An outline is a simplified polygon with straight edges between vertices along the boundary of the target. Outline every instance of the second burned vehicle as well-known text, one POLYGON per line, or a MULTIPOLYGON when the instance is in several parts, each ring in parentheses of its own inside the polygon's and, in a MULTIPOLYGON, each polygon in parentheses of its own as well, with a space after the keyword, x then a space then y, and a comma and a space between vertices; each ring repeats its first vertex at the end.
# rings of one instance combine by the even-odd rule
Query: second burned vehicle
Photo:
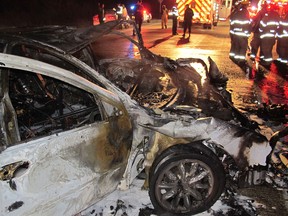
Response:
MULTIPOLYGON (((267 156, 271 153, 271 148, 266 138, 257 132, 257 126, 236 109, 231 102, 230 94, 225 89, 227 78, 221 74, 213 60, 209 58, 209 69, 203 60, 190 58, 174 60, 154 54, 145 48, 140 33, 137 41, 126 35, 121 31, 115 31, 123 21, 116 21, 86 28, 51 26, 37 28, 5 29, 0 34, 1 101, 0 186, 4 198, 0 205, 0 214, 13 215, 56 215, 71 215, 82 211, 118 187, 122 189, 128 188, 133 180, 144 168, 148 177, 143 187, 148 189, 151 201, 159 213, 168 212, 175 214, 195 214, 206 210, 214 204, 224 190, 226 182, 251 183, 250 172, 258 172, 259 168, 267 168, 267 156), (117 35, 127 40, 132 49, 124 52, 125 58, 115 58, 121 51, 113 49, 112 43, 117 35), (107 54, 109 45, 113 54, 107 54)), ((252 183, 264 181, 263 176, 259 175, 252 183)))

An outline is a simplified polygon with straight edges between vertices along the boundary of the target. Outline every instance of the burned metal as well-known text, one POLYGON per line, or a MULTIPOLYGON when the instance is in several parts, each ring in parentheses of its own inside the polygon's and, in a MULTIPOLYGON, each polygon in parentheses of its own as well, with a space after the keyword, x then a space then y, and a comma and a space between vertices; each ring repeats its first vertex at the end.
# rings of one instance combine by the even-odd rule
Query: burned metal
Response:
MULTIPOLYGON (((247 169, 250 166, 257 164, 265 166, 266 156, 271 152, 271 148, 267 144, 267 139, 263 136, 252 131, 217 119, 211 118, 196 119, 187 117, 183 120, 178 119, 176 115, 174 120, 162 125, 153 126, 145 125, 145 127, 152 128, 161 134, 155 141, 155 146, 151 148, 151 150, 147 156, 152 158, 148 163, 152 161, 153 162, 155 157, 163 149, 165 149, 171 146, 171 142, 161 142, 162 136, 167 136, 176 139, 183 139, 179 141, 187 143, 208 139, 213 143, 222 144, 221 147, 233 157, 237 165, 238 169, 243 170, 247 169), (262 154, 257 154, 256 151, 264 153, 262 154), (182 140, 186 137, 186 141, 182 140), (262 160, 262 164, 258 162, 262 160), (190 136, 192 132, 193 137, 190 136), (155 147, 157 151, 153 150, 155 147)), ((174 117, 169 116, 171 120, 174 117)))
MULTIPOLYGON (((184 214, 202 212, 211 206, 220 196, 225 185, 225 177, 227 172, 235 182, 244 181, 251 170, 256 171, 259 166, 266 167, 267 156, 271 153, 271 148, 266 138, 258 132, 257 125, 233 106, 230 93, 226 89, 227 78, 221 73, 213 60, 208 58, 209 68, 203 60, 192 58, 174 60, 154 54, 144 47, 141 35, 136 29, 138 41, 125 35, 120 31, 113 31, 124 21, 117 21, 82 29, 54 26, 29 29, 10 29, 0 34, 0 43, 4 45, 0 56, 1 78, 1 105, 5 108, 1 115, 1 150, 0 159, 2 167, 9 167, 15 159, 29 161, 29 165, 24 175, 3 177, 1 183, 12 179, 17 187, 17 194, 26 203, 18 209, 32 216, 39 205, 46 207, 46 215, 55 214, 55 209, 62 209, 58 214, 74 214, 86 208, 117 187, 125 189, 144 168, 149 178, 143 187, 149 188, 151 200, 158 210, 184 214), (138 47, 142 59, 112 58, 97 59, 98 50, 93 47, 95 41, 110 33, 122 36, 138 47), (59 193, 59 197, 65 193, 65 202, 56 202, 60 205, 52 209, 50 203, 56 203, 54 195, 59 193), (28 194, 37 192, 40 203, 36 203, 28 194), (162 180, 170 182, 173 186, 166 183, 162 191, 162 180), (188 183, 193 183, 196 187, 191 189, 188 183), (178 208, 172 203, 181 204, 178 208), (205 185, 199 189, 196 185, 205 185), (171 175, 174 171, 179 175, 171 175), (78 197, 84 198, 79 202, 78 197)), ((8 199, 1 206, 1 213, 18 200, 4 184, 0 185, 8 199)))
POLYGON ((281 122, 285 124, 287 122, 288 110, 288 105, 286 104, 269 104, 263 103, 261 107, 260 106, 256 112, 259 117, 266 120, 269 120, 281 122))
POLYGON ((89 95, 81 94, 78 91, 79 98, 73 98, 72 102, 69 96, 71 92, 75 92, 75 90, 52 79, 49 79, 39 74, 34 76, 30 76, 15 73, 11 73, 9 81, 11 84, 10 93, 13 105, 18 116, 20 138, 25 140, 30 138, 44 135, 48 133, 52 134, 60 131, 64 131, 75 127, 79 124, 84 124, 87 122, 91 122, 91 119, 101 119, 100 113, 98 109, 89 97, 89 95))
POLYGON ((288 186, 288 139, 287 141, 288 135, 288 127, 286 126, 285 128, 281 130, 274 133, 270 140, 270 145, 272 146, 273 150, 271 153, 270 162, 271 167, 269 168, 270 173, 268 173, 268 182, 272 184, 279 186, 277 187, 287 188, 288 186))
POLYGON ((204 116, 211 116, 225 120, 237 120, 242 126, 247 127, 253 130, 257 128, 257 123, 250 120, 246 116, 233 106, 230 93, 226 89, 228 78, 220 72, 214 61, 208 56, 208 60, 210 64, 209 71, 205 62, 201 59, 192 58, 172 60, 164 57, 158 56, 156 61, 147 50, 145 55, 145 61, 141 61, 133 59, 105 59, 99 61, 99 72, 114 83, 139 103, 144 106, 152 108, 159 108, 171 111, 177 111, 174 105, 186 105, 201 109, 204 116))
POLYGON ((23 201, 18 201, 12 204, 12 205, 8 207, 8 211, 11 212, 21 207, 24 203, 23 201))
POLYGON ((3 167, 4 178, 0 182, 2 195, 7 198, 1 204, 1 213, 7 213, 7 209, 20 199, 25 203, 12 211, 14 215, 24 214, 29 215, 37 214, 37 206, 43 205, 47 207, 45 215, 50 215, 55 209, 50 210, 50 202, 55 202, 55 194, 60 193, 60 198, 66 193, 65 199, 71 200, 66 203, 59 202, 63 207, 60 211, 64 214, 68 212, 78 212, 84 208, 78 206, 66 208, 65 206, 77 201, 82 196, 86 207, 93 202, 112 190, 116 188, 125 170, 132 143, 132 125, 127 112, 123 105, 114 94, 77 75, 60 68, 27 58, 5 54, 1 54, 1 62, 5 62, 5 68, 1 68, 1 85, 4 79, 6 85, 2 90, 2 95, 9 95, 9 101, 6 97, 0 101, 8 108, 0 114, 7 120, 6 115, 15 112, 15 126, 8 121, 2 121, 2 130, 7 131, 3 124, 10 129, 15 129, 19 134, 15 143, 10 137, 16 134, 7 134, 2 144, 4 148, 0 155, 0 160, 3 167), (48 103, 53 97, 46 96, 45 91, 39 90, 38 85, 42 78, 47 83, 55 84, 57 88, 46 88, 56 99, 57 103, 46 111, 41 112, 41 108, 46 107, 40 103, 48 103), (57 114, 61 115, 59 124, 68 123, 62 120, 68 117, 80 116, 75 118, 78 122, 72 122, 69 127, 64 127, 57 130, 59 126, 52 119, 57 114), (29 166, 24 170, 20 167, 13 172, 13 161, 20 161, 24 159, 29 162, 29 166), (22 127, 28 131, 33 130, 33 136, 20 136, 22 127), (97 107, 98 115, 92 109, 87 113, 86 106, 97 107), (58 90, 66 97, 59 97, 59 94, 49 90, 58 90), (38 125, 46 129, 39 132, 38 125), (18 83, 15 79, 19 77, 23 82, 18 83), (25 120, 24 111, 30 120, 25 120), (65 115, 71 111, 74 115, 65 115), (91 193, 86 200, 87 192, 91 193), (31 79, 35 83, 28 83, 31 79), (9 82, 9 76, 13 81, 9 82), (33 90, 34 94, 28 94, 33 90), (33 115, 28 114, 35 111, 33 115), (21 125, 24 121, 25 125, 21 125))
POLYGON ((6 166, 1 167, 0 172, 0 181, 2 181, 11 180, 15 175, 15 173, 20 171, 20 169, 28 169, 29 165, 29 162, 25 161, 21 161, 10 164, 6 166))

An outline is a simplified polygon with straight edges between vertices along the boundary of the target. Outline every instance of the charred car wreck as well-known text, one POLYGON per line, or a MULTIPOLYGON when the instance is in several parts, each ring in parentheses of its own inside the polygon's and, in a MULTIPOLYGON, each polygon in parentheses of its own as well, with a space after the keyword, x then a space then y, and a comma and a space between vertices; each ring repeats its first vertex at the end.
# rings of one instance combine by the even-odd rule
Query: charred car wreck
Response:
POLYGON ((80 212, 99 200, 106 194, 118 188, 127 189, 133 180, 144 168, 148 178, 143 187, 148 189, 152 203, 159 212, 170 212, 174 214, 195 214, 206 210, 214 204, 224 190, 226 182, 231 180, 236 183, 261 184, 265 178, 259 174, 251 181, 250 171, 259 173, 267 168, 267 159, 272 149, 264 136, 257 132, 257 125, 236 109, 233 105, 230 94, 226 89, 227 77, 220 72, 212 59, 208 58, 209 68, 203 60, 191 58, 174 60, 154 54, 145 48, 139 31, 137 41, 124 34, 123 31, 115 31, 123 21, 113 21, 103 25, 84 28, 53 26, 37 28, 7 29, 0 32, 0 78, 1 111, 0 176, 1 199, 0 206, 1 215, 71 215, 80 212), (99 58, 101 50, 97 48, 97 40, 116 35, 128 39, 132 45, 138 47, 140 58, 99 58))

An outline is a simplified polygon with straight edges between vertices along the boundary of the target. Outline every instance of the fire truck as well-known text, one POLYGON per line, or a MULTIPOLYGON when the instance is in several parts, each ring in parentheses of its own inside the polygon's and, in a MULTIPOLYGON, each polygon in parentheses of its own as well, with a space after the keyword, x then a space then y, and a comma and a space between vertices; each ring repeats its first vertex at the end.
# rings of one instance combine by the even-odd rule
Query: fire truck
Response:
MULTIPOLYGON (((282 16, 284 11, 283 12, 284 7, 287 7, 288 5, 288 0, 266 0, 266 2, 268 5, 268 7, 275 7, 276 11, 278 12, 280 16, 282 16)), ((264 4, 264 0, 260 0, 258 3, 258 9, 260 9, 262 4, 264 4)))
POLYGON ((185 5, 188 4, 192 9, 194 13, 193 20, 191 21, 195 24, 198 24, 203 25, 204 30, 205 29, 211 29, 213 24, 213 26, 217 26, 217 25, 219 18, 219 7, 221 4, 221 0, 176 0, 179 16, 179 26, 183 26, 184 17, 185 5))

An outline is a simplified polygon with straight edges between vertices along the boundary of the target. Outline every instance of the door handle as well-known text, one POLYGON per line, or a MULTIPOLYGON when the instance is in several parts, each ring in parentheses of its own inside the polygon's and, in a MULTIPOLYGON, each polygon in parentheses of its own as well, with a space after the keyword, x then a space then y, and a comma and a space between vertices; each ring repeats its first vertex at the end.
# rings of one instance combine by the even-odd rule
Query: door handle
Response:
POLYGON ((21 170, 26 169, 28 169, 29 165, 29 162, 25 161, 18 161, 4 166, 0 168, 0 180, 2 181, 11 180, 14 176, 15 178, 15 174, 21 170))

